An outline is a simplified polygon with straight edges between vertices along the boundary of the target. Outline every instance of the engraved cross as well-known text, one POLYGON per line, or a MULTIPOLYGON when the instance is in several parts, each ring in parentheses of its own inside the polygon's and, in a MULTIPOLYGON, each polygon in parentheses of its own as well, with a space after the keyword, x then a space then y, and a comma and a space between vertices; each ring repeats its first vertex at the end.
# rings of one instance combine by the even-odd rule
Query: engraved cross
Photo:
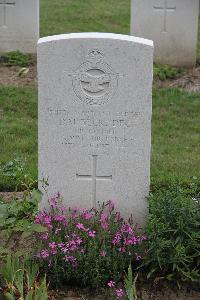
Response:
POLYGON ((82 180, 92 180, 92 192, 93 202, 93 206, 96 207, 96 190, 97 180, 112 180, 112 175, 104 176, 97 176, 97 155, 92 155, 92 175, 82 175, 76 174, 77 179, 82 180))
POLYGON ((0 0, 0 7, 2 7, 3 11, 3 22, 2 26, 5 27, 6 25, 6 19, 7 7, 14 6, 16 4, 15 0, 0 0))
POLYGON ((176 10, 176 6, 175 5, 173 6, 168 5, 168 0, 164 0, 164 5, 156 6, 154 6, 154 8, 157 12, 158 11, 164 12, 164 17, 163 32, 167 32, 167 13, 170 12, 174 12, 176 10))

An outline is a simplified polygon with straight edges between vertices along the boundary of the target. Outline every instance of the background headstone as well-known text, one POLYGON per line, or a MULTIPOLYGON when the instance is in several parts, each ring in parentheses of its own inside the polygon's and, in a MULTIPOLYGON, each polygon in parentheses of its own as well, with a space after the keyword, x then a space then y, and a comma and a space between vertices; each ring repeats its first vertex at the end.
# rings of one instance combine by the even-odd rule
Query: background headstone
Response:
POLYGON ((154 61, 163 64, 168 64, 174 66, 183 66, 190 67, 195 65, 196 61, 198 27, 199 5, 199 0, 132 0, 131 17, 131 34, 140 37, 152 39, 154 42, 155 49, 154 54, 154 61))
MULTIPOLYGON (((147 212, 147 203, 146 198, 149 188, 150 166, 151 130, 151 101, 152 79, 153 47, 152 41, 121 35, 97 33, 82 33, 53 36, 40 39, 38 45, 39 106, 39 180, 48 179, 48 197, 59 191, 63 195, 66 206, 72 206, 89 207, 96 206, 98 202, 104 202, 110 199, 114 200, 121 211, 126 216, 132 213, 138 222, 143 223, 147 212)), ((45 205, 45 197, 41 206, 45 205)))
POLYGON ((17 50, 24 52, 32 53, 36 52, 38 37, 39 39, 39 0, 0 0, 0 52, 7 52, 17 50))

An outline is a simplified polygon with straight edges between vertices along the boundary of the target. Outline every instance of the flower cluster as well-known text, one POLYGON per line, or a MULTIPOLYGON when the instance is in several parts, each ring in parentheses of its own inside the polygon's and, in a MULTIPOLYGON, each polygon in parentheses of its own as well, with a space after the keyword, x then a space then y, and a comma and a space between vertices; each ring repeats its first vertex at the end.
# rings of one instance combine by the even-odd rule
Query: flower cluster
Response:
MULTIPOLYGON (((70 276, 77 277, 78 283, 89 284, 96 286, 104 284, 111 278, 119 278, 119 274, 122 274, 129 264, 130 260, 138 260, 142 257, 139 254, 137 247, 146 238, 138 233, 139 229, 137 225, 134 226, 131 222, 126 222, 121 216, 119 212, 115 212, 115 207, 113 201, 109 200, 106 204, 99 206, 99 209, 94 208, 90 209, 76 207, 67 209, 63 206, 59 193, 56 196, 49 199, 50 208, 49 211, 40 211, 35 218, 35 223, 40 224, 46 228, 46 232, 40 233, 38 237, 41 242, 41 246, 37 253, 37 258, 45 268, 45 272, 47 272, 53 279, 55 275, 57 281, 66 280, 72 280, 70 276)), ((116 294, 118 298, 122 292, 120 289, 116 289, 116 294)))
MULTIPOLYGON (((135 228, 133 228, 129 225, 131 224, 125 223, 123 223, 121 227, 116 233, 112 242, 113 245, 118 246, 118 250, 121 252, 126 252, 130 248, 129 246, 138 244, 144 240, 146 240, 146 236, 142 235, 144 236, 137 235, 135 234, 137 226, 137 224, 135 228)), ((136 260, 139 260, 140 256, 136 254, 136 260)))
POLYGON ((117 289, 115 281, 111 280, 106 284, 110 287, 109 288, 113 289, 114 293, 114 295, 118 298, 120 298, 124 296, 125 294, 125 293, 123 289, 118 287, 117 289))

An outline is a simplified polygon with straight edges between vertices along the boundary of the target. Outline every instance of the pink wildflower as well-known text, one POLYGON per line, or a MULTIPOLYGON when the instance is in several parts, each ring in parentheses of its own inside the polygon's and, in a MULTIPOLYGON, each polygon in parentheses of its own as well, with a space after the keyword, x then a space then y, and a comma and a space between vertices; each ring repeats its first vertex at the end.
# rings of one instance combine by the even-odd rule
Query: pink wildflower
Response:
POLYGON ((115 208, 114 202, 111 200, 110 199, 107 203, 107 204, 109 208, 109 212, 112 212, 115 208))
POLYGON ((53 197, 49 199, 49 203, 52 208, 52 209, 56 209, 57 203, 57 198, 53 197))
POLYGON ((47 226, 47 227, 51 228, 52 227, 51 223, 52 219, 51 221, 51 216, 46 215, 44 218, 44 222, 47 226))
POLYGON ((71 209, 73 213, 74 212, 75 213, 80 211, 80 208, 75 206, 76 207, 72 207, 71 209))
POLYGON ((124 240, 124 244, 127 245, 133 245, 134 243, 134 245, 138 244, 139 241, 137 237, 133 236, 129 238, 125 238, 124 240))
POLYGON ((80 215, 84 218, 82 219, 88 220, 92 218, 93 217, 92 214, 85 209, 82 210, 82 215, 80 215))
POLYGON ((116 284, 114 281, 110 280, 107 284, 110 288, 114 287, 116 284))
POLYGON ((121 247, 117 250, 119 250, 119 252, 124 253, 126 252, 125 247, 121 247))
POLYGON ((124 293, 122 289, 117 289, 115 290, 117 298, 120 298, 124 296, 124 293))
POLYGON ((74 220, 78 218, 80 216, 78 214, 74 212, 74 213, 71 214, 71 218, 74 220))
POLYGON ((63 223, 63 226, 67 227, 68 223, 66 220, 63 220, 62 225, 63 223))
POLYGON ((139 255, 137 255, 136 258, 137 261, 141 260, 142 257, 139 255))
POLYGON ((76 257, 72 256, 66 256, 65 255, 64 260, 71 263, 73 267, 76 267, 78 265, 76 257))
POLYGON ((60 192, 57 192, 56 198, 58 198, 56 199, 60 198, 61 195, 60 192))
POLYGON ((54 242, 50 243, 49 244, 49 248, 54 249, 57 247, 56 243, 54 242))
POLYGON ((58 246, 60 248, 64 247, 65 245, 63 242, 61 243, 59 243, 58 246))
POLYGON ((102 212, 100 218, 101 227, 105 230, 107 229, 109 225, 108 222, 108 215, 102 212))
POLYGON ((133 234, 133 228, 128 224, 124 223, 122 226, 121 231, 124 233, 133 234))
POLYGON ((76 228, 78 228, 80 230, 86 231, 86 229, 82 223, 78 223, 77 225, 76 223, 76 228))
POLYGON ((54 255, 57 254, 57 246, 55 242, 51 242, 53 243, 49 243, 50 253, 54 255))
POLYGON ((49 236, 48 232, 44 232, 46 233, 43 233, 40 235, 42 240, 47 240, 49 236))
POLYGON ((116 212, 115 216, 115 220, 118 222, 121 218, 120 212, 116 212))
POLYGON ((106 251, 101 251, 100 256, 105 257, 107 255, 106 251))
POLYGON ((112 244, 115 245, 119 244, 119 243, 121 239, 121 233, 120 232, 116 232, 114 239, 112 240, 112 244))
POLYGON ((42 250, 40 253, 40 257, 42 258, 46 258, 50 255, 49 254, 48 250, 42 250))
POLYGON ((88 236, 94 238, 96 234, 96 232, 94 231, 90 231, 92 230, 88 231, 88 236))
POLYGON ((51 249, 50 252, 52 255, 56 255, 57 253, 57 249, 51 249))
POLYGON ((62 204, 60 210, 61 208, 61 212, 64 212, 68 209, 63 205, 62 204))
POLYGON ((107 222, 101 222, 101 226, 104 230, 108 229, 108 225, 109 226, 107 222))
POLYGON ((83 241, 79 236, 76 240, 76 244, 79 246, 83 241))
POLYGON ((55 231, 56 236, 61 230, 61 228, 56 228, 55 231))
POLYGON ((46 225, 48 228, 52 228, 51 222, 52 220, 51 221, 51 216, 48 215, 43 211, 39 213, 38 214, 35 218, 35 223, 38 224, 46 225))
POLYGON ((108 219, 108 215, 106 213, 102 212, 100 217, 100 221, 107 221, 108 219))
POLYGON ((53 217, 55 221, 60 222, 64 221, 65 220, 65 216, 61 215, 56 215, 53 217))

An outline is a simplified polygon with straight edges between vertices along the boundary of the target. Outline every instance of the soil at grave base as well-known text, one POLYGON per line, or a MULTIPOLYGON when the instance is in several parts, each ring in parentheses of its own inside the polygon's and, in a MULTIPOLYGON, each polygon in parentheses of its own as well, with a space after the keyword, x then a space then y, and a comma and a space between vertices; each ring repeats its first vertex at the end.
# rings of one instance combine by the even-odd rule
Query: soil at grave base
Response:
POLYGON ((6 202, 8 202, 14 199, 19 199, 23 198, 23 197, 25 193, 25 191, 23 192, 0 192, 0 199, 2 199, 6 202))
MULTIPOLYGON (((146 285, 145 287, 139 286, 137 288, 137 300, 199 300, 200 294, 198 291, 193 290, 189 290, 185 287, 180 289, 171 287, 166 284, 164 285, 156 286, 146 285)), ((50 299, 53 300, 105 300, 118 299, 108 295, 110 291, 104 292, 106 291, 98 291, 92 292, 91 290, 85 289, 65 287, 59 292, 58 290, 57 292, 51 291, 50 294, 51 295, 50 299)), ((123 296, 122 300, 128 299, 123 296)))
POLYGON ((16 66, 6 66, 2 64, 0 64, 0 86, 37 86, 37 72, 36 61, 36 57, 34 54, 32 57, 31 63, 28 68, 29 68, 29 70, 27 74, 22 74, 24 75, 19 76, 19 72, 21 68, 22 67, 16 66))
MULTIPOLYGON (((36 56, 32 56, 32 61, 29 67, 29 73, 19 76, 18 74, 20 67, 15 66, 11 66, 11 67, 0 64, 0 86, 37 86, 37 73, 36 56)), ((173 79, 169 79, 162 81, 156 78, 154 81, 154 87, 178 87, 185 90, 192 92, 200 92, 200 66, 197 66, 196 68, 185 70, 186 74, 179 78, 173 79)))
POLYGON ((185 70, 185 74, 182 76, 178 78, 172 79, 167 79, 163 81, 162 81, 159 79, 158 78, 154 79, 154 87, 166 88, 169 87, 177 87, 190 92, 200 92, 200 66, 195 67, 197 68, 189 69, 185 70))

